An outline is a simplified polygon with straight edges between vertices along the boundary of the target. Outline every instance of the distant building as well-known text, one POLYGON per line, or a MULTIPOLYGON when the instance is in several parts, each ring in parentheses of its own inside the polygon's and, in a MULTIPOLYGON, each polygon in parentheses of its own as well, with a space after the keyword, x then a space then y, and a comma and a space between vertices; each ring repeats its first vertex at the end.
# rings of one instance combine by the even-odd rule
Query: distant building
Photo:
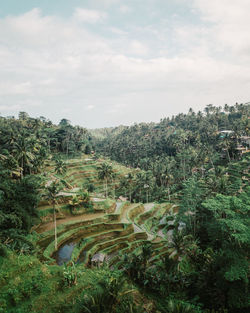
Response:
POLYGON ((240 143, 238 144, 236 149, 239 153, 243 154, 249 152, 250 152, 250 136, 241 136, 239 139, 240 143))
POLYGON ((234 134, 234 131, 230 130, 222 130, 224 131, 219 131, 218 133, 220 136, 220 138, 224 138, 228 136, 232 136, 230 135, 234 134))
MULTIPOLYGON (((234 136, 234 131, 230 130, 223 130, 218 132, 220 138, 222 139, 228 137, 230 137, 230 139, 235 140, 236 147, 235 150, 238 154, 243 154, 249 152, 250 152, 250 137, 248 136, 241 136, 237 138, 238 137, 234 136)), ((223 149, 223 156, 225 156, 226 149, 223 149)))

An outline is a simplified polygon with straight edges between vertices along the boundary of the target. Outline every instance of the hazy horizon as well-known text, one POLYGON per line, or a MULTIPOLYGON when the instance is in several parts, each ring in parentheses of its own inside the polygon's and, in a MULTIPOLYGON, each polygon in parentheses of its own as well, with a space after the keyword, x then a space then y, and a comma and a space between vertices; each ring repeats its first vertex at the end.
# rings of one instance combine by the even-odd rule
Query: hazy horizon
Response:
POLYGON ((91 129, 147 122, 159 122, 161 118, 170 117, 179 113, 187 113, 189 108, 203 111, 206 105, 211 104, 218 106, 231 105, 249 102, 250 78, 250 38, 248 32, 250 25, 248 17, 250 2, 246 0, 233 1, 178 0, 167 1, 161 0, 92 0, 82 1, 78 0, 66 1, 10 0, 1 4, 0 13, 0 62, 1 66, 0 79, 0 116, 17 116, 19 111, 24 111, 33 117, 44 116, 56 124, 63 118, 70 120, 73 125, 78 125, 91 129))

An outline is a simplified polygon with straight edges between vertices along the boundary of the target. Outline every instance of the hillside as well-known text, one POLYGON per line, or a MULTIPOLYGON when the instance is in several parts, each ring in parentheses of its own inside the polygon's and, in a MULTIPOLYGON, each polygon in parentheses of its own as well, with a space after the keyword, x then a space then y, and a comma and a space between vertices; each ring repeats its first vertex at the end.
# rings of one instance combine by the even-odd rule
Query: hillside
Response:
POLYGON ((180 312, 203 313, 235 313, 248 312, 249 307, 250 195, 249 104, 226 107, 224 111, 211 106, 206 108, 205 114, 191 112, 164 120, 159 123, 142 124, 101 132, 98 138, 85 129, 72 126, 65 118, 56 126, 43 119, 33 119, 22 112, 18 119, 0 117, 0 239, 0 312, 97 313, 176 313, 180 312))
MULTIPOLYGON (((157 243, 156 247, 160 246, 159 242, 165 239, 162 232, 168 230, 163 228, 168 224, 157 225, 164 216, 170 214, 175 206, 172 204, 137 203, 131 204, 123 197, 123 201, 104 197, 106 192, 105 187, 100 179, 98 179, 98 168, 107 161, 99 159, 95 160, 85 156, 79 159, 74 159, 66 161, 66 169, 64 175, 59 175, 65 186, 57 195, 56 213, 57 219, 57 230, 58 236, 57 240, 58 248, 55 256, 54 251, 55 244, 53 240, 54 227, 53 216, 53 206, 49 200, 46 200, 46 196, 41 199, 38 210, 41 222, 33 228, 40 236, 40 240, 38 240, 38 245, 43 249, 39 252, 52 261, 52 256, 58 259, 58 256, 65 246, 75 245, 76 251, 72 251, 75 263, 79 259, 81 254, 86 253, 84 260, 84 264, 89 264, 96 254, 100 254, 111 262, 111 257, 115 251, 120 251, 122 246, 127 248, 123 251, 129 251, 133 252, 131 245, 135 247, 148 243, 157 243), (90 184, 94 187, 89 200, 93 205, 89 207, 84 207, 85 203, 80 201, 82 194, 82 189, 89 187, 90 184), (86 239, 81 243, 83 237, 86 239), (151 220, 154 220, 154 227, 151 220)), ((108 188, 109 192, 114 198, 115 188, 119 188, 119 181, 127 174, 133 171, 115 163, 110 163, 115 174, 115 180, 108 182, 108 188)), ((50 183, 59 177, 52 171, 46 172, 50 183)))
MULTIPOLYGON (((177 211, 173 204, 136 203, 132 204, 125 200, 121 201, 109 198, 105 199, 105 189, 97 176, 98 168, 102 164, 109 162, 116 174, 116 180, 108 184, 108 189, 113 189, 122 177, 132 171, 116 163, 100 159, 95 160, 87 156, 80 158, 69 159, 65 163, 66 167, 63 174, 56 174, 54 165, 50 161, 50 166, 45 168, 46 175, 45 184, 49 188, 48 183, 60 179, 64 182, 63 187, 57 196, 56 212, 57 226, 57 247, 55 251, 55 227, 53 219, 53 204, 43 195, 38 206, 38 214, 41 222, 33 227, 32 240, 38 249, 37 258, 31 256, 28 262, 27 257, 22 256, 21 263, 23 268, 28 272, 31 279, 36 281, 42 272, 45 278, 53 278, 46 290, 55 287, 61 274, 54 268, 52 264, 67 264, 70 270, 72 261, 78 265, 77 269, 71 269, 73 273, 77 271, 82 286, 86 285, 85 278, 81 278, 84 266, 91 267, 107 264, 111 268, 122 268, 124 254, 129 259, 136 253, 140 253, 140 249, 146 245, 150 246, 150 267, 167 254, 167 248, 164 233, 171 235, 173 226, 169 226, 168 222, 159 222, 165 217, 173 218, 177 211), (73 212, 70 207, 73 198, 81 195, 81 188, 93 184, 95 190, 91 194, 90 202, 93 203, 91 207, 76 204, 73 212), (44 267, 43 262, 50 264, 50 268, 44 267)), ((22 295, 24 286, 18 286, 18 296, 12 297, 9 293, 10 284, 15 285, 15 281, 23 280, 22 274, 13 276, 14 267, 12 263, 15 259, 15 255, 9 254, 10 261, 8 265, 3 262, 2 267, 9 271, 9 281, 2 284, 3 297, 0 301, 9 307, 8 299, 22 310, 33 310, 46 312, 47 303, 37 293, 35 289, 25 301, 22 295)), ((93 278, 95 279, 99 272, 90 270, 83 275, 90 275, 89 283, 93 283, 93 278)), ((58 295, 54 294, 53 305, 63 307, 62 301, 58 295)), ((111 275, 106 271, 98 271, 104 276, 99 279, 104 279, 106 275, 111 275)), ((69 302, 72 302, 72 294, 68 295, 64 291, 64 297, 69 297, 69 302)), ((79 293, 78 287, 74 287, 74 292, 79 293)), ((54 306, 49 306, 48 312, 52 311, 54 306)), ((41 280, 39 284, 41 286, 46 283, 41 280)), ((45 296, 48 291, 43 291, 45 296)), ((134 292, 139 294, 136 288, 134 292)), ((150 304, 153 300, 147 300, 150 304)))
MULTIPOLYGON (((231 162, 240 160, 244 154, 250 151, 250 103, 245 104, 237 104, 234 106, 217 107, 209 105, 201 112, 195 113, 191 108, 187 114, 180 114, 171 118, 164 118, 158 123, 143 123, 124 128, 122 131, 114 135, 107 134, 102 140, 93 138, 97 152, 125 165, 135 168, 139 168, 145 171, 144 184, 149 186, 149 193, 152 200, 167 199, 166 190, 168 190, 168 198, 170 198, 170 194, 175 194, 181 192, 183 182, 196 173, 206 179, 210 176, 212 169, 219 167, 226 167, 231 162)), ((138 189, 134 191, 133 197, 138 201, 138 189)), ((220 191, 217 187, 217 192, 220 191)))

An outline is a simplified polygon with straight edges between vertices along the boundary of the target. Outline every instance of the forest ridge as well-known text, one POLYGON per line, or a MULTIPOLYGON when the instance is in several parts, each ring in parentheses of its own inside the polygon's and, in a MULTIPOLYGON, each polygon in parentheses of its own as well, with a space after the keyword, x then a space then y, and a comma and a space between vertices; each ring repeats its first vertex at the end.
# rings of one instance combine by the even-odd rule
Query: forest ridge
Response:
POLYGON ((57 126, 44 117, 33 118, 24 112, 20 112, 18 118, 0 116, 0 312, 51 312, 156 313, 175 312, 240 313, 249 311, 250 197, 249 171, 250 163, 250 103, 218 107, 211 105, 196 114, 191 108, 188 113, 162 119, 159 123, 142 123, 129 126, 92 130, 73 125, 64 117, 57 126), (54 255, 70 241, 74 243, 72 255, 63 266, 59 266, 54 255), (105 250, 108 262, 95 264, 94 257, 104 255, 105 250), (83 263, 73 257, 80 254, 84 246, 83 263))

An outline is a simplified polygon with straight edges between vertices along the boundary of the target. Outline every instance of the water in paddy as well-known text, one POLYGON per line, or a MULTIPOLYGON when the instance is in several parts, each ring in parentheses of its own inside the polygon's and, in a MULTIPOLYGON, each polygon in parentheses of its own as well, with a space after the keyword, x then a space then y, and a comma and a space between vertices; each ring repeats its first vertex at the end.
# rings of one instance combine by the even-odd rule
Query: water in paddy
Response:
POLYGON ((58 265, 62 265, 67 262, 70 261, 74 247, 75 247, 76 243, 72 242, 70 243, 68 243, 59 248, 56 255, 56 260, 58 265))
POLYGON ((114 213, 117 213, 122 205, 124 203, 122 202, 116 202, 116 208, 114 213))
POLYGON ((77 264, 83 263, 85 260, 87 251, 85 250, 83 250, 79 256, 78 261, 77 259, 77 264))
MULTIPOLYGON (((62 265, 65 263, 69 262, 71 259, 72 254, 73 250, 77 243, 78 242, 72 241, 68 241, 66 244, 62 245, 54 255, 54 259, 55 258, 58 265, 62 265)), ((81 263, 84 262, 86 255, 87 251, 85 250, 83 250, 79 256, 77 263, 81 263)), ((116 202, 116 211, 119 210, 119 209, 123 203, 121 202, 116 202)))

